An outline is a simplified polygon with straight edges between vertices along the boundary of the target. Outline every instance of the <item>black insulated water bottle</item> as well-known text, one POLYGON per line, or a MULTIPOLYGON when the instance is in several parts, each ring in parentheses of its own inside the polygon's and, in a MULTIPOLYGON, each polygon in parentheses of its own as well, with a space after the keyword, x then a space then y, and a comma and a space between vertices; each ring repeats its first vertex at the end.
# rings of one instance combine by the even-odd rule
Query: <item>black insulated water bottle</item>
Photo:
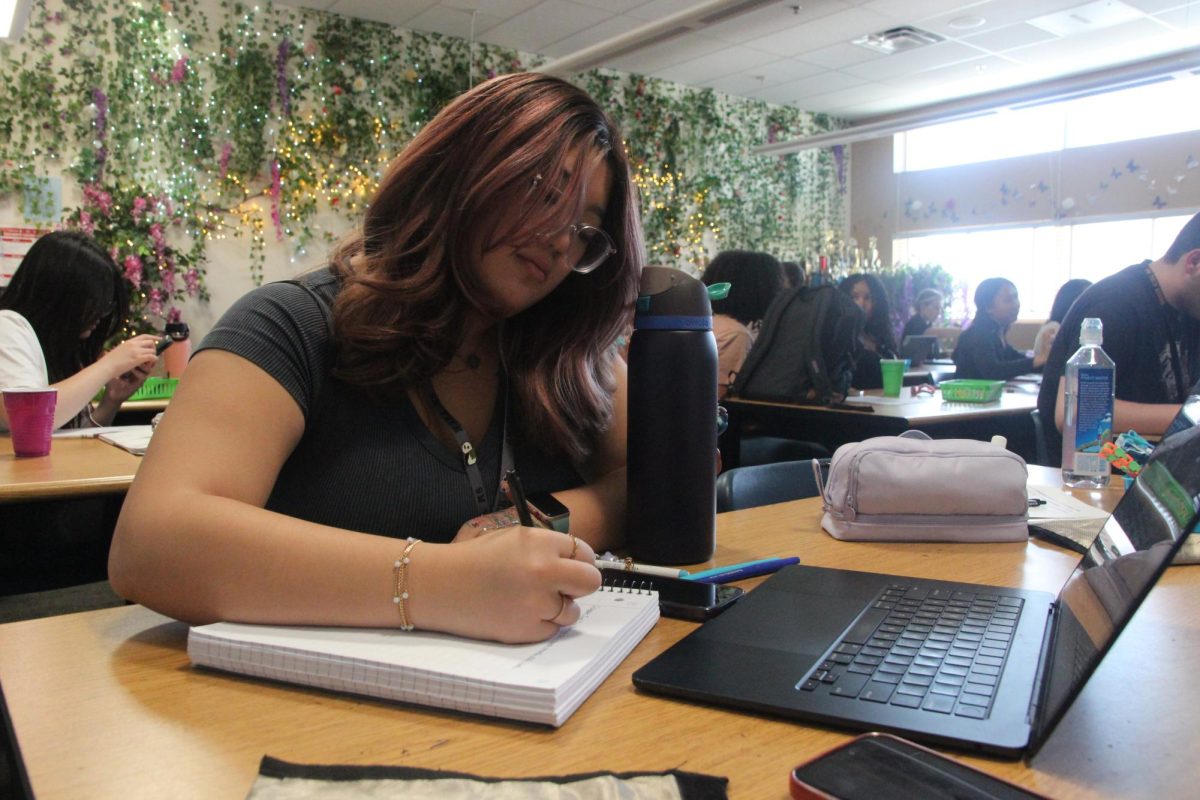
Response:
POLYGON ((710 560, 715 548, 715 480, 717 441, 717 350, 712 328, 712 312, 707 288, 702 282, 678 270, 664 267, 646 267, 642 275, 629 352, 628 386, 627 547, 634 560, 663 564, 690 564, 710 560))

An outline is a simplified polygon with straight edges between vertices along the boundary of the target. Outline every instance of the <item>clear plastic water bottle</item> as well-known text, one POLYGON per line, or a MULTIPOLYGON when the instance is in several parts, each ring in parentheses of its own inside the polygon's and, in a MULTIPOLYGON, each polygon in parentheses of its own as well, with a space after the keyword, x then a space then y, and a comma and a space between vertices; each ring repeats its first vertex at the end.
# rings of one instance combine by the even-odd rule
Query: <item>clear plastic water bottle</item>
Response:
POLYGON ((637 560, 661 564, 691 564, 711 559, 715 545, 715 511, 717 355, 708 286, 678 269, 648 266, 643 270, 629 351, 628 372, 627 541, 628 553, 637 560))
POLYGON ((1065 376, 1062 467, 1062 483, 1071 487, 1101 488, 1109 484, 1110 464, 1100 451, 1104 444, 1113 441, 1113 420, 1115 377, 1115 364, 1102 348, 1103 338, 1102 321, 1098 318, 1087 318, 1082 321, 1080 336, 1081 346, 1066 363, 1065 376))

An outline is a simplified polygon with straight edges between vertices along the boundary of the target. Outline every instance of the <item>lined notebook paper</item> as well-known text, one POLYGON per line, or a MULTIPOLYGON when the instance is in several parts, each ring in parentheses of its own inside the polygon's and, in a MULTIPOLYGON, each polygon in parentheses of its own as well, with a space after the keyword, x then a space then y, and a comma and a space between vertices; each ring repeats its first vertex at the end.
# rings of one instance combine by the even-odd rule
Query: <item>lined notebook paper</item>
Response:
POLYGON ((368 696, 559 726, 564 723, 656 623, 659 613, 657 593, 602 590, 577 600, 582 610, 580 621, 546 641, 524 645, 507 645, 430 632, 369 629, 276 626, 218 623, 190 629, 187 652, 193 664, 244 674, 368 696))

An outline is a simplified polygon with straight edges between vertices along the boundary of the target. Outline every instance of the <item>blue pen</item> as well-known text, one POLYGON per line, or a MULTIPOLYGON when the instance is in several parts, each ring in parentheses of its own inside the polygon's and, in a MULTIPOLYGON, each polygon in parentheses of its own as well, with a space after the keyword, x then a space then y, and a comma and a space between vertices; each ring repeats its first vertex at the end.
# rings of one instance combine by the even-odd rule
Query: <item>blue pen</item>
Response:
POLYGON ((735 564, 712 568, 692 573, 686 577, 690 580, 695 580, 722 574, 734 569, 740 569, 766 563, 772 563, 780 559, 773 557, 771 558, 759 559, 735 564))
POLYGON ((688 575, 686 579, 707 583, 725 583, 773 573, 786 566, 797 564, 801 560, 797 557, 786 557, 759 560, 721 567, 688 575))

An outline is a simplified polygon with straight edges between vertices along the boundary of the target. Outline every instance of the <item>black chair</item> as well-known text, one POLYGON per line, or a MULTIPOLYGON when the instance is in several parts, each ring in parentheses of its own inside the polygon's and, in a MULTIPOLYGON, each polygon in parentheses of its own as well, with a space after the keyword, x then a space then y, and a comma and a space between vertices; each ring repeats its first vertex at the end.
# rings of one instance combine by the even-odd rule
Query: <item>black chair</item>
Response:
POLYGON ((748 436, 741 439, 740 450, 739 467, 816 458, 828 458, 831 454, 825 446, 814 442, 767 436, 748 436))
POLYGON ((813 459, 795 461, 787 461, 734 468, 721 473, 716 480, 716 504, 718 512, 730 511, 818 496, 819 492, 813 470, 813 459))

